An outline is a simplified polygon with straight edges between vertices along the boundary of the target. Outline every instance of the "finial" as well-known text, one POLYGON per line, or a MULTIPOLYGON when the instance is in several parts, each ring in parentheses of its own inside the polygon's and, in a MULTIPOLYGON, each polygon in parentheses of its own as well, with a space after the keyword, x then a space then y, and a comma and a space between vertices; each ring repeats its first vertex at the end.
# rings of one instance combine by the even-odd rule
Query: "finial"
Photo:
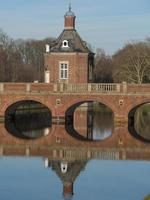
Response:
POLYGON ((71 11, 71 0, 69 2, 69 11, 71 11))

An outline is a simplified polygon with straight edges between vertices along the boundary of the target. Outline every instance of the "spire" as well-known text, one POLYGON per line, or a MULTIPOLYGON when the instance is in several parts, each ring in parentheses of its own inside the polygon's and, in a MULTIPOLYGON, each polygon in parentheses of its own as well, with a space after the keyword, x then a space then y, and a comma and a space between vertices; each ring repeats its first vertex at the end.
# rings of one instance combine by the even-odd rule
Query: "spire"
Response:
POLYGON ((69 5, 69 12, 71 12, 71 0, 70 0, 69 5))

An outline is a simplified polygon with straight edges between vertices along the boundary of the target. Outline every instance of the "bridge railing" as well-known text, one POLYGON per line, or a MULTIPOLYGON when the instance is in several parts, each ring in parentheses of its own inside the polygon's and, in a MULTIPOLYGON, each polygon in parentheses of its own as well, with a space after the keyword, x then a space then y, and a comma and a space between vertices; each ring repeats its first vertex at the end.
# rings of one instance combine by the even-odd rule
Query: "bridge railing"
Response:
POLYGON ((23 93, 47 93, 45 92, 52 93, 78 93, 150 93, 150 84, 128 84, 124 82, 121 84, 102 84, 96 83, 80 84, 76 84, 56 83, 47 83, 49 84, 43 83, 0 83, 0 93, 6 92, 23 93))
POLYGON ((94 92, 120 92, 120 84, 92 84, 91 87, 91 91, 94 92))
POLYGON ((14 92, 18 93, 31 92, 35 93, 40 92, 53 92, 54 86, 54 84, 37 83, 36 83, 0 83, 0 92, 14 92))
POLYGON ((128 84, 127 91, 128 89, 128 93, 139 93, 137 92, 144 93, 150 93, 150 84, 128 84))
POLYGON ((57 92, 76 93, 85 93, 89 92, 94 93, 116 92, 120 92, 121 86, 120 84, 97 84, 93 83, 83 84, 74 84, 56 83, 52 83, 48 84, 42 83, 0 83, 0 92, 12 92, 21 93, 28 92, 26 93, 33 92, 31 93, 53 92, 57 92))
POLYGON ((120 84, 97 84, 91 83, 93 84, 88 83, 90 84, 74 84, 64 85, 64 91, 67 92, 79 93, 82 92, 90 92, 97 93, 102 92, 100 93, 111 92, 120 92, 120 84))
POLYGON ((78 93, 83 92, 87 92, 88 90, 88 84, 67 84, 69 85, 65 84, 64 87, 64 92, 75 93, 80 92, 78 93))

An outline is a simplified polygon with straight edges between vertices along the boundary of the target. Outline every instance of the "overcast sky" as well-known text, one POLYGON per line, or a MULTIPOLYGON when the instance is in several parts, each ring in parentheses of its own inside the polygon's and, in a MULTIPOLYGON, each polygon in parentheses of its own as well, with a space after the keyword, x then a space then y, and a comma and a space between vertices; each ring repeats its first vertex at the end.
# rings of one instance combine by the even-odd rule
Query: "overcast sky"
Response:
MULTIPOLYGON (((84 40, 91 44, 94 50, 97 48, 101 48, 105 50, 107 54, 112 54, 127 43, 133 41, 143 40, 150 35, 150 0, 82 0, 72 0, 72 9, 76 15, 76 28, 83 40, 84 40)), ((28 39, 26 38, 42 39, 46 37, 56 37, 60 34, 64 27, 64 15, 68 8, 69 0, 0 0, 0 28, 10 36, 14 38, 14 39, 19 38, 28 39)))

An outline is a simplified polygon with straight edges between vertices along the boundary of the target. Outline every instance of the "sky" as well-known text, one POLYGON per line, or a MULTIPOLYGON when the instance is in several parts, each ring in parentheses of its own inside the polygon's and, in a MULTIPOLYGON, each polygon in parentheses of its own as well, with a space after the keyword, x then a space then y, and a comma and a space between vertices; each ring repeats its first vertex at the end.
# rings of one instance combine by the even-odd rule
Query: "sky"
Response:
MULTIPOLYGON (((111 55, 121 48, 126 44, 130 42, 137 41, 143 41, 146 37, 150 37, 150 0, 81 0, 72 0, 72 9, 76 15, 76 29, 80 35, 82 39, 89 43, 92 47, 95 52, 97 48, 104 49, 106 53, 111 55)), ((21 39, 19 38, 28 39, 43 39, 47 37, 58 37, 64 27, 64 13, 68 10, 69 0, 0 0, 0 28, 5 32, 11 37, 15 39, 21 39)))

